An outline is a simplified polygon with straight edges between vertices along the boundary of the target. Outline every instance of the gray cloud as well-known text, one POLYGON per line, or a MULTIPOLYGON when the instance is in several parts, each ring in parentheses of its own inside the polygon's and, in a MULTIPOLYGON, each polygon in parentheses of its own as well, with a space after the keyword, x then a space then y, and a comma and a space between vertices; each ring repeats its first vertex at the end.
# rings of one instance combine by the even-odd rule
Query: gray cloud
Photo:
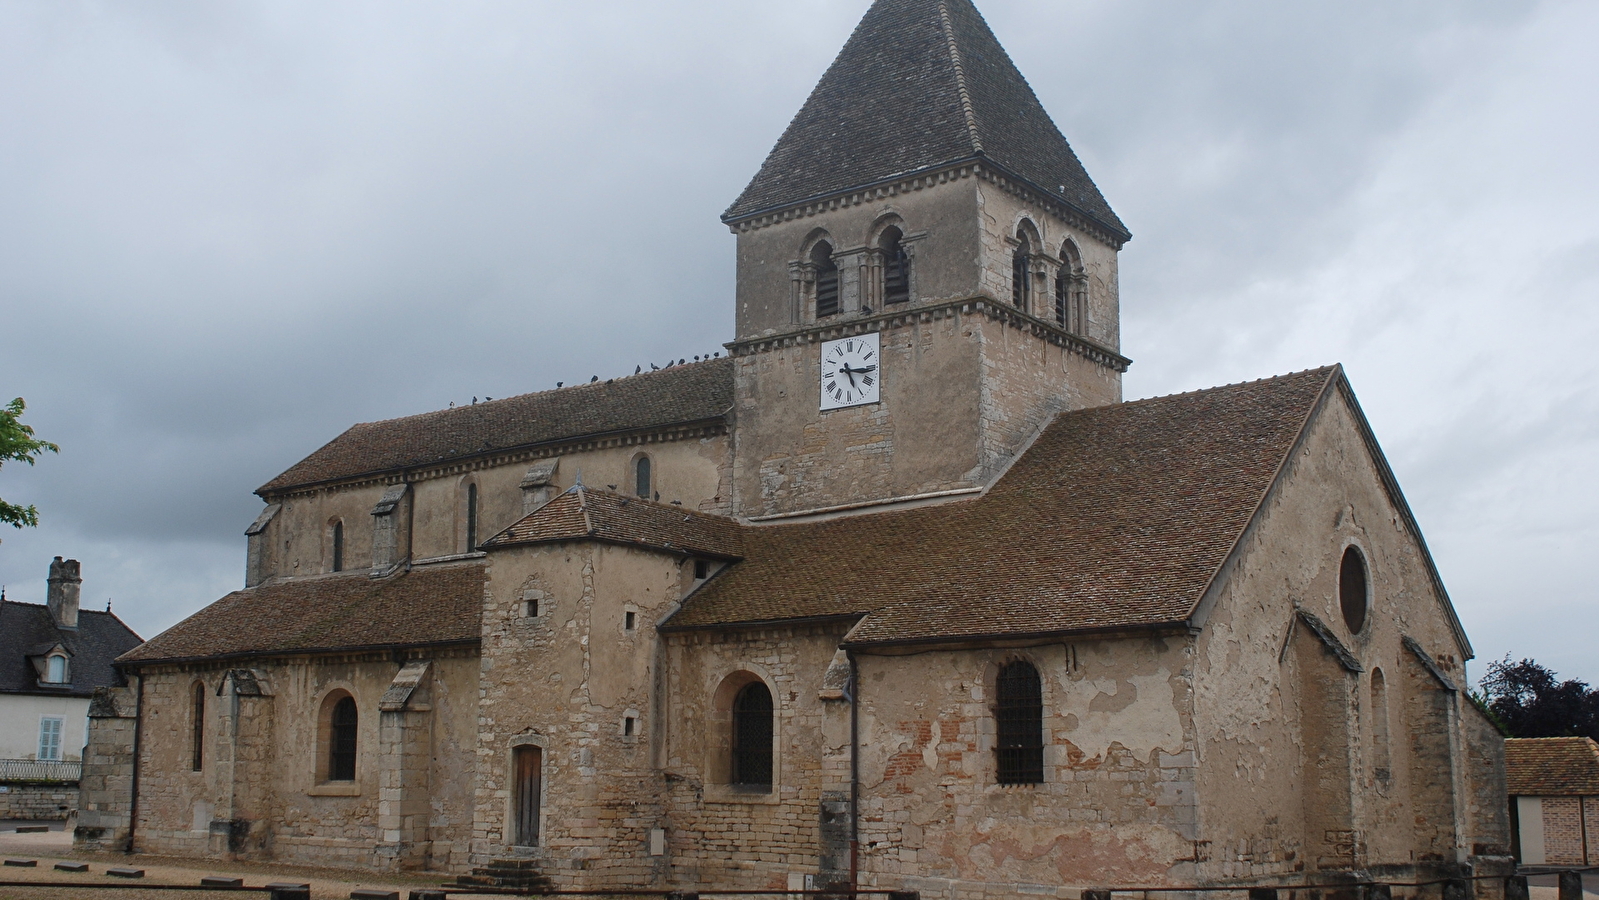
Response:
MULTIPOLYGON (((33 469, 0 470, 0 497, 40 504, 41 529, 0 535, 0 577, 15 599, 42 599, 45 562, 58 552, 85 560, 86 598, 108 595, 143 634, 152 634, 241 582, 243 529, 259 506, 249 491, 352 423, 631 371, 635 364, 711 351, 731 336, 732 239, 718 221, 865 9, 862 0, 753 5, 723 0, 702 4, 104 3, 0 4, 0 394, 29 399, 29 419, 64 451, 33 469)), ((1410 497, 1482 658, 1528 654, 1596 682, 1585 561, 1596 538, 1599 357, 1599 189, 1591 162, 1599 137, 1599 65, 1589 58, 1599 12, 1579 2, 1130 3, 986 0, 986 15, 1136 237, 1123 256, 1124 350, 1135 359, 1128 396, 1176 391, 1343 360, 1410 497)))

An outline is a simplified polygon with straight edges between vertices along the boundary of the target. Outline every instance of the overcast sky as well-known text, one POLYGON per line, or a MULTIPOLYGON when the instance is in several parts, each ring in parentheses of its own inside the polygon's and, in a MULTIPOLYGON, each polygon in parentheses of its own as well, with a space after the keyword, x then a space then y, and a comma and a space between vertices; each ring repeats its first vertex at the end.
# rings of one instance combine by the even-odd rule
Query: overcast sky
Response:
MULTIPOLYGON (((82 559, 86 607, 106 602, 147 638, 242 583, 246 527, 261 507, 252 490, 353 423, 632 372, 636 364, 711 352, 731 337, 734 240, 719 220, 864 12, 866 0, 659 2, 94 2, 0 0, 0 394, 27 398, 26 420, 63 449, 31 470, 13 462, 0 471, 0 497, 41 508, 38 530, 0 532, 0 578, 12 599, 42 602, 50 556, 82 559)), ((1136 361, 1125 382, 1129 399, 1343 362, 1418 517, 1482 664, 1509 652, 1599 684, 1594 577, 1599 435, 1599 4, 1577 0, 1219 0, 980 0, 980 7, 1135 238, 1122 253, 1123 352, 1136 361)))

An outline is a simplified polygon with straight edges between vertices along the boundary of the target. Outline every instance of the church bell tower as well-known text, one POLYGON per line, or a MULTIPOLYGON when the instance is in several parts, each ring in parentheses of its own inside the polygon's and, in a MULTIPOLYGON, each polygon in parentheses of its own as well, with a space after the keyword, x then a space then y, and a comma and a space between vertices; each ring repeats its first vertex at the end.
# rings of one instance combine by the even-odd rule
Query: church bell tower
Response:
POLYGON ((887 501, 928 502, 979 489, 994 476, 1057 411, 1118 402, 1127 361, 1119 352, 1117 253, 1130 236, 970 0, 876 0, 745 190, 722 217, 737 237, 734 445, 734 496, 738 514, 754 518, 779 517, 887 501))

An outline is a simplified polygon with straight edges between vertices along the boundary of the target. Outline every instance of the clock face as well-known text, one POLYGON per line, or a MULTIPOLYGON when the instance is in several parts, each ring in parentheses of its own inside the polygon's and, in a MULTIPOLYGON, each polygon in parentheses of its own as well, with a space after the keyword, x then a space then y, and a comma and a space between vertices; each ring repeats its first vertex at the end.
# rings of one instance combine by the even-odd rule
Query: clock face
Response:
POLYGON ((820 409, 826 410, 874 403, 878 402, 881 379, 879 333, 871 333, 822 343, 820 409))

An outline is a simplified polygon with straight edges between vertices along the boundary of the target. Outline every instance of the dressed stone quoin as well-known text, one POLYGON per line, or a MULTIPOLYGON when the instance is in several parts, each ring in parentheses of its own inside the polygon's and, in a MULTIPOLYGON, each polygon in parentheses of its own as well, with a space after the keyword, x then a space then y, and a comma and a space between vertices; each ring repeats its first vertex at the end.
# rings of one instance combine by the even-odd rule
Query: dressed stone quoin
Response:
POLYGON ((1174 396, 1123 402, 1117 256, 1130 235, 969 0, 877 0, 724 220, 737 239, 735 335, 724 356, 615 379, 354 426, 257 490, 265 505, 249 531, 246 585, 120 658, 130 684, 96 701, 91 756, 104 761, 79 847, 445 872, 471 883, 571 889, 798 889, 854 883, 950 900, 1034 893, 1075 898, 1081 888, 1420 879, 1504 872, 1509 864, 1502 740, 1460 691, 1472 652, 1417 525, 1342 370, 1334 366, 1174 396))

